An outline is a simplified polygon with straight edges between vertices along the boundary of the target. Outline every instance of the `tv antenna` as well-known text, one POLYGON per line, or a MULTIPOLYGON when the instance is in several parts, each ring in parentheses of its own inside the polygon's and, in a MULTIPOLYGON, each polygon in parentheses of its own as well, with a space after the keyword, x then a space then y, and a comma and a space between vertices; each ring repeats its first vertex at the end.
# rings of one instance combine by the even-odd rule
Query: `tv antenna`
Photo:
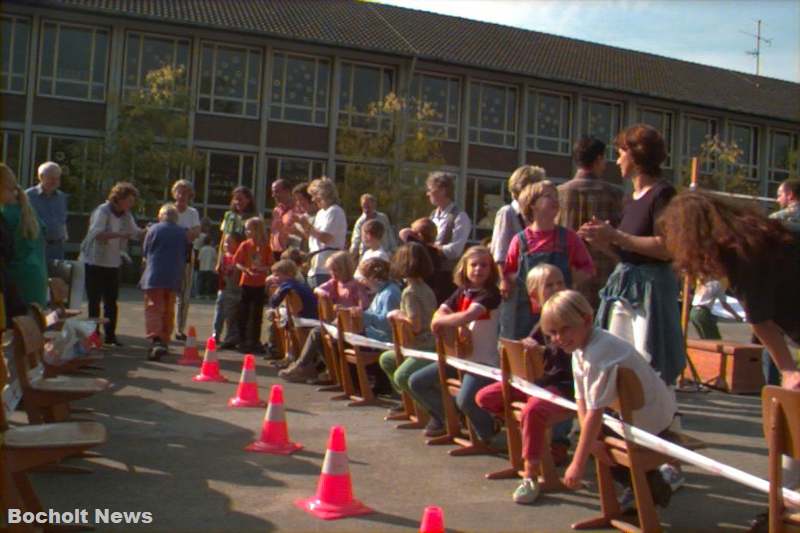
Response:
POLYGON ((761 36, 761 32, 762 20, 760 19, 756 21, 757 23, 757 33, 754 34, 740 30, 740 32, 755 38, 756 42, 755 50, 746 51, 745 53, 749 55, 755 56, 756 62, 756 76, 760 75, 760 64, 761 46, 762 40, 769 47, 772 43, 772 39, 768 39, 761 36))

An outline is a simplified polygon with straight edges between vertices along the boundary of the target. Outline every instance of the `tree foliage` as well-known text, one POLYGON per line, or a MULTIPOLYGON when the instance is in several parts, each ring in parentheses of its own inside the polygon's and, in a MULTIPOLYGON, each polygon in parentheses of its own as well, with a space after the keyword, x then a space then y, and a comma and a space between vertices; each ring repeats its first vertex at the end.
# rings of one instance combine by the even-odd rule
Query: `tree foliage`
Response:
MULTIPOLYGON (((760 180, 748 176, 748 167, 744 166, 741 160, 744 151, 734 141, 730 142, 721 141, 718 135, 707 136, 705 141, 700 147, 700 151, 698 155, 698 171, 697 184, 699 188, 756 196, 760 196, 760 180)), ((689 187, 691 180, 691 160, 688 160, 682 171, 682 184, 689 187)))
POLYGON ((426 215, 431 208, 424 199, 424 179, 427 174, 444 163, 441 141, 437 140, 443 134, 430 122, 437 119, 437 114, 431 103, 405 99, 390 92, 383 100, 369 105, 365 124, 375 128, 371 129, 358 128, 341 122, 337 135, 337 153, 350 162, 343 165, 337 173, 339 191, 345 211, 349 213, 359 213, 359 195, 369 192, 378 198, 379 208, 389 214, 394 224, 403 225, 420 216, 426 215))

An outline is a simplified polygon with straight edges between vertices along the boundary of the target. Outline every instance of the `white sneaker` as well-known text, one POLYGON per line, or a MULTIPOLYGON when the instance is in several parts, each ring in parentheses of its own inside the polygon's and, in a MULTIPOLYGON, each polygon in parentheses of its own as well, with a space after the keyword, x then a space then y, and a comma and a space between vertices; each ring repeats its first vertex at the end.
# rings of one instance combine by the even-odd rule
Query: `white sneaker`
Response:
POLYGON ((522 504, 530 504, 535 502, 540 492, 540 487, 538 481, 528 478, 523 478, 522 482, 514 492, 512 498, 515 503, 522 504))
POLYGON ((664 480, 670 487, 673 493, 685 484, 685 477, 683 474, 681 469, 669 463, 665 463, 658 468, 664 480))

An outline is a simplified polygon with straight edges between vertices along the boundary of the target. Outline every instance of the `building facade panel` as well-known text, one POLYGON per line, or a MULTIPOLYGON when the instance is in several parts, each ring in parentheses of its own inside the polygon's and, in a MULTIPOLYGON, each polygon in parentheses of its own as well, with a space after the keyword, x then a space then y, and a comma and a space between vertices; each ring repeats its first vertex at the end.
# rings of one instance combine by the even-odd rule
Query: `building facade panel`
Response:
POLYGON ((267 148, 285 148, 299 150, 304 150, 322 152, 327 152, 328 146, 328 130, 324 128, 289 123, 270 121, 267 132, 267 148))
POLYGON ((106 108, 105 104, 48 98, 36 97, 33 106, 33 126, 58 126, 68 128, 73 128, 97 130, 104 130, 106 125, 106 108))
POLYGON ((239 144, 255 145, 259 145, 259 123, 256 121, 239 119, 231 117, 215 116, 198 113, 195 120, 195 127, 194 136, 197 142, 208 141, 239 144))
POLYGON ((25 122, 25 106, 26 98, 24 95, 6 94, 0 95, 0 116, 2 121, 25 122))
POLYGON ((481 169, 495 171, 504 173, 513 171, 518 165, 518 156, 516 150, 504 149, 472 144, 469 146, 468 163, 468 169, 481 169))
POLYGON ((526 164, 538 166, 545 168, 549 177, 556 178, 562 178, 567 179, 571 177, 574 172, 574 167, 570 157, 534 152, 527 152, 526 157, 526 164))

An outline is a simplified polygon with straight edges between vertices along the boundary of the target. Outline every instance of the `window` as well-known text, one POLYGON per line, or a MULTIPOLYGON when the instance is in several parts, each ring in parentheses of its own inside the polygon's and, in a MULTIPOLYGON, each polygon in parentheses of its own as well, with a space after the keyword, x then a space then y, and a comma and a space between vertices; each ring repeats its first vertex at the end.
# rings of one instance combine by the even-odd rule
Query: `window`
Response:
POLYGON ((0 18, 2 41, 2 58, 0 62, 0 91, 19 93, 25 93, 26 83, 28 59, 28 47, 30 36, 30 25, 27 20, 14 17, 3 16, 0 18))
POLYGON ((454 141, 458 140, 460 86, 458 78, 441 76, 424 73, 414 74, 412 81, 409 101, 413 114, 418 111, 420 105, 428 104, 434 115, 420 121, 412 119, 411 124, 414 129, 421 127, 425 128, 433 138, 454 141))
POLYGON ((583 134, 597 138, 606 144, 606 158, 611 161, 616 160, 617 156, 614 146, 614 139, 621 129, 622 104, 605 101, 590 99, 585 99, 583 107, 582 126, 583 134))
POLYGON ((123 89, 126 97, 145 86, 147 74, 151 72, 167 66, 182 70, 184 74, 179 84, 186 86, 188 78, 189 54, 189 41, 185 39, 178 39, 169 37, 129 32, 126 39, 126 44, 123 89))
POLYGON ((571 135, 571 100, 569 96, 534 90, 529 90, 526 132, 526 145, 528 150, 543 152, 569 155, 571 151, 570 143, 571 135))
POLYGON ((13 170, 17 177, 19 183, 23 184, 25 181, 21 175, 21 161, 22 139, 22 133, 14 131, 2 131, 2 146, 0 147, 1 153, 0 152, 1 159, 7 166, 13 170))
POLYGON ((102 150, 102 140, 85 138, 42 135, 35 135, 34 142, 34 159, 32 168, 36 169, 39 164, 48 161, 53 161, 59 164, 62 170, 61 189, 69 195, 69 212, 84 213, 91 212, 94 208, 104 201, 107 193, 107 185, 102 178, 97 176, 97 172, 102 150))
POLYGON ((393 205, 396 200, 393 194, 393 181, 390 177, 390 170, 386 167, 378 165, 349 163, 336 163, 336 182, 341 205, 348 217, 348 226, 352 226, 361 213, 360 202, 360 195, 368 192, 376 196, 378 204, 378 210, 387 213, 392 221, 394 213, 393 205))
MULTIPOLYGON (((684 130, 684 146, 683 155, 685 164, 693 157, 700 156, 702 151, 701 148, 704 143, 712 139, 717 133, 717 122, 715 119, 693 116, 688 116, 685 121, 684 130)), ((700 166, 701 171, 707 173, 712 172, 714 168, 714 161, 703 161, 700 166)))
POLYGON ((328 107, 328 91, 330 76, 330 62, 326 59, 279 52, 274 53, 270 119, 323 126, 327 125, 328 107))
POLYGON ((792 175, 800 174, 800 142, 798 134, 784 131, 774 131, 770 131, 769 145, 768 176, 770 183, 771 194, 774 194, 771 189, 776 188, 778 184, 792 175))
MULTIPOLYGON (((292 158, 270 157, 268 160, 268 180, 270 183, 280 178, 289 181, 292 185, 304 182, 308 182, 324 175, 326 165, 324 161, 319 160, 292 158)), ((268 195, 271 193, 266 191, 268 195)))
POLYGON ((108 31, 98 28, 53 22, 43 22, 42 43, 38 94, 66 98, 101 102, 105 100, 106 76, 108 53, 108 31))
POLYGON ((394 90, 394 71, 387 67, 344 62, 342 68, 340 95, 339 126, 376 131, 390 129, 392 120, 388 114, 380 113, 376 117, 369 114, 370 105, 383 102, 387 95, 394 90))
POLYGON ((651 126, 657 129, 661 134, 665 142, 667 150, 667 157, 663 165, 664 168, 672 168, 672 143, 673 115, 671 112, 650 108, 641 108, 639 114, 639 118, 640 122, 651 126))
POLYGON ((221 221, 225 212, 229 209, 231 193, 239 185, 247 186, 257 194, 255 190, 255 154, 230 152, 206 151, 204 155, 206 159, 204 168, 195 173, 195 207, 200 211, 202 216, 207 217, 214 221, 221 221))
POLYGON ((207 43, 202 45, 198 110, 210 113, 258 118, 261 58, 261 51, 254 49, 207 43))
POLYGON ((470 92, 470 124, 469 139, 472 143, 511 148, 516 147, 516 112, 517 90, 512 86, 493 84, 486 82, 472 82, 470 92))
POLYGON ((749 179, 758 180, 759 176, 758 166, 759 162, 759 132, 757 127, 739 123, 731 123, 729 131, 730 142, 735 143, 741 151, 740 163, 740 167, 743 171, 745 177, 749 179))
POLYGON ((487 237, 491 237, 496 213, 508 201, 506 181, 502 179, 476 176, 467 176, 466 209, 472 221, 472 233, 469 238, 474 241, 479 241, 487 237))

